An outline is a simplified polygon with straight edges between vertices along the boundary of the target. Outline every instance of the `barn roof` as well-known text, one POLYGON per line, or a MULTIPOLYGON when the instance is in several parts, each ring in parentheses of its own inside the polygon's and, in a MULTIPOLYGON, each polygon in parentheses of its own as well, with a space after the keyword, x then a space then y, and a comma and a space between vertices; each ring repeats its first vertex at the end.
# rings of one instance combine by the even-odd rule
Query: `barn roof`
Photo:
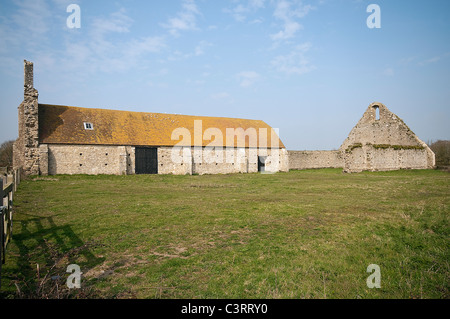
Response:
MULTIPOLYGON (((214 128, 220 130, 223 138, 217 137, 217 130, 212 138, 216 146, 229 146, 238 145, 238 138, 227 138, 227 129, 244 129, 228 132, 228 136, 232 136, 236 132, 238 137, 245 139, 245 147, 254 147, 249 138, 244 136, 244 131, 249 132, 254 131, 257 135, 257 147, 271 147, 273 138, 275 148, 285 148, 283 144, 272 128, 263 121, 231 118, 195 116, 137 112, 87 108, 43 104, 39 104, 39 139, 41 144, 71 144, 94 145, 119 145, 142 146, 176 146, 184 139, 177 134, 172 135, 176 129, 184 128, 184 132, 189 132, 191 138, 184 141, 183 146, 207 146, 212 141, 203 139, 200 134, 196 134, 201 138, 194 139, 194 120, 201 120, 201 127, 202 135, 207 129, 214 128), (84 123, 92 123, 93 130, 86 129, 84 123)), ((196 131, 201 132, 197 121, 196 131)))

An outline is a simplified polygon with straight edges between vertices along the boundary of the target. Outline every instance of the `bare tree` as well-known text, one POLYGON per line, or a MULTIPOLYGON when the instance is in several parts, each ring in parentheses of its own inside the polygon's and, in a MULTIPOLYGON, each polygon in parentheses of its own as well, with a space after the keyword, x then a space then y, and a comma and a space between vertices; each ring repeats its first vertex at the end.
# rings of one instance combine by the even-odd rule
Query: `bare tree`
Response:
POLYGON ((439 166, 449 166, 450 164, 450 140, 439 140, 430 144, 430 148, 432 149, 436 156, 436 165, 439 166))
POLYGON ((0 167, 12 167, 13 163, 13 145, 14 141, 10 140, 3 143, 0 147, 0 167))

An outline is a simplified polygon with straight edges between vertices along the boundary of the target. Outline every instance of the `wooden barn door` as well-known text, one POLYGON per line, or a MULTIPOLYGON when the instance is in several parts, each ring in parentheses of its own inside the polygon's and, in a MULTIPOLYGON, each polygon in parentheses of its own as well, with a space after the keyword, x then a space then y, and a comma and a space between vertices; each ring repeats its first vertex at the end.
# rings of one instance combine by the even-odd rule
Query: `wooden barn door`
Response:
POLYGON ((135 148, 135 174, 158 174, 158 163, 157 148, 135 148))

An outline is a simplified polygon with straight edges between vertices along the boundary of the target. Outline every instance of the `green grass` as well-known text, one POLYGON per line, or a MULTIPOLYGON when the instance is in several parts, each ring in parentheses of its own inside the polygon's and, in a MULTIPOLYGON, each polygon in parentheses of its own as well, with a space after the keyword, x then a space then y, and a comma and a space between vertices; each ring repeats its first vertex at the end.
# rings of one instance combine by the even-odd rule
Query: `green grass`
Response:
POLYGON ((66 267, 70 264, 79 264, 83 273, 82 289, 66 292, 66 297, 85 298, 449 298, 449 173, 429 170, 343 174, 340 169, 323 169, 264 175, 258 174, 195 176, 62 176, 23 181, 15 197, 14 233, 12 242, 8 248, 7 263, 3 266, 1 298, 61 296, 67 276, 66 267), (381 289, 369 289, 366 284, 367 268, 372 263, 381 267, 381 289), (62 278, 55 280, 48 279, 56 274, 62 278))

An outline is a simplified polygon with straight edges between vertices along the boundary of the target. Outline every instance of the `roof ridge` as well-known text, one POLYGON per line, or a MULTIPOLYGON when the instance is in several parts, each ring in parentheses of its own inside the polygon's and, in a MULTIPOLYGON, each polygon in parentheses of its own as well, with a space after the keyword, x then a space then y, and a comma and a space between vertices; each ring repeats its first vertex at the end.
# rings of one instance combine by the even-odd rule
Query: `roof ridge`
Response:
POLYGON ((89 110, 103 111, 112 112, 127 112, 143 114, 150 114, 167 115, 189 117, 207 118, 214 119, 214 118, 221 119, 241 120, 250 121, 259 121, 264 123, 266 123, 262 120, 243 118, 232 117, 212 116, 197 115, 179 114, 170 113, 150 112, 137 111, 121 110, 101 108, 92 108, 75 106, 61 105, 55 104, 39 103, 39 105, 55 107, 62 107, 78 109, 89 110))

